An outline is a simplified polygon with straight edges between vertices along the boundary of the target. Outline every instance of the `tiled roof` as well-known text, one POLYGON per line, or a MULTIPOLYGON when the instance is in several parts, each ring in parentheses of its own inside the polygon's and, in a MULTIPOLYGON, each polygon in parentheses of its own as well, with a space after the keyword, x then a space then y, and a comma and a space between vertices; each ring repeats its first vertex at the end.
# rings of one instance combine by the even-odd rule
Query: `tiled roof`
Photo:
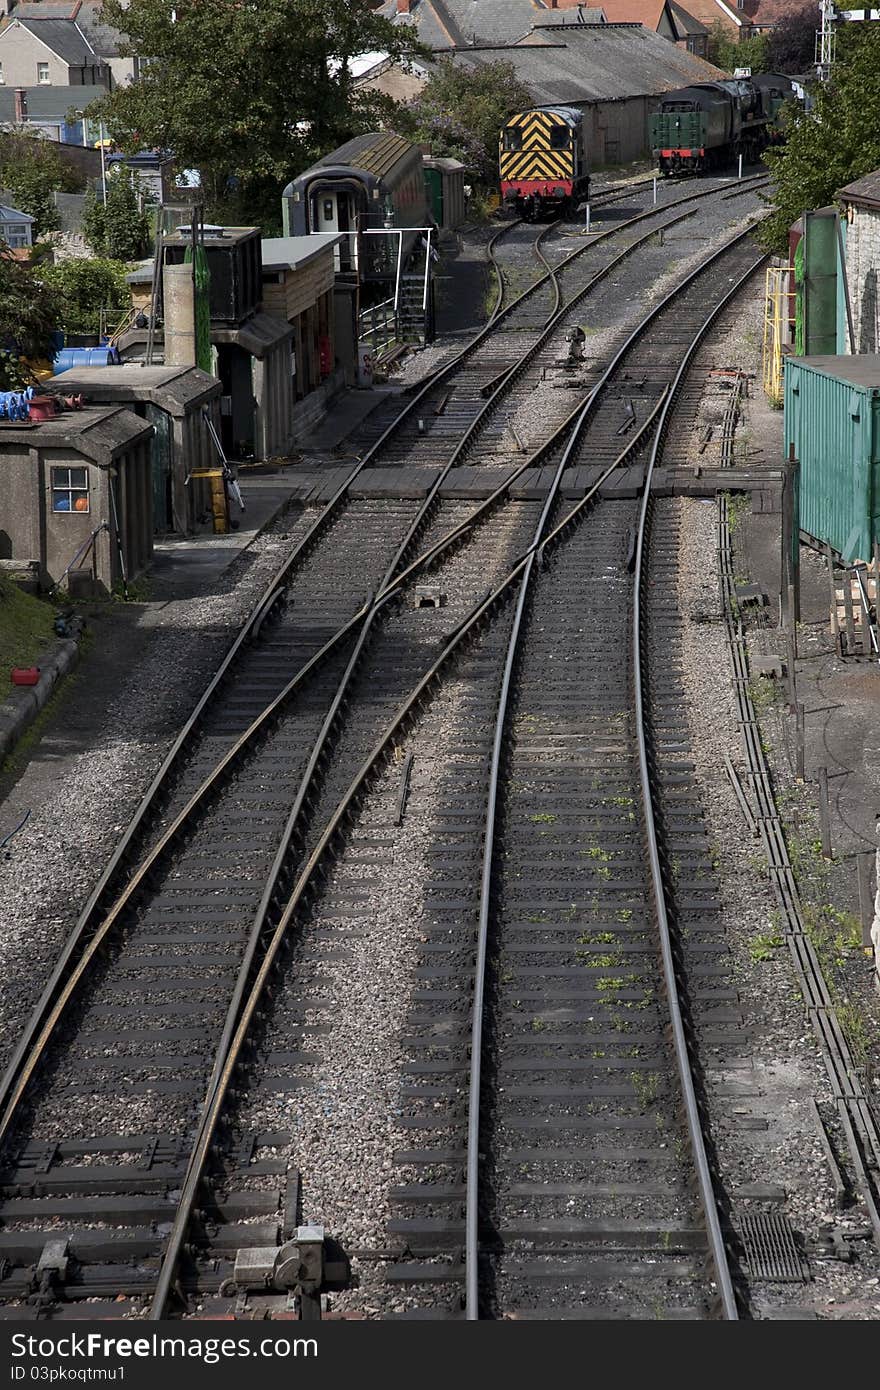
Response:
POLYGON ((461 47, 475 43, 507 44, 519 38, 549 10, 542 0, 413 0, 409 14, 398 14, 397 0, 385 0, 377 13, 397 24, 412 24, 422 42, 433 48, 461 47))
POLYGON ((876 170, 850 183, 840 190, 839 196, 845 201, 863 204, 874 207, 880 207, 880 170, 876 170))
MULTIPOLYGON (((602 0, 602 7, 607 23, 635 23, 642 24, 649 29, 655 31, 659 28, 667 0, 602 0)), ((564 17, 564 10, 559 18, 564 17)))
POLYGON ((19 19, 16 14, 12 24, 0 37, 5 38, 15 32, 16 27, 20 27, 44 44, 63 61, 73 67, 94 64, 96 59, 96 53, 75 21, 68 19, 19 19))
POLYGON ((693 15, 689 10, 683 8, 674 0, 670 0, 670 5, 680 37, 688 35, 708 34, 707 26, 693 15))

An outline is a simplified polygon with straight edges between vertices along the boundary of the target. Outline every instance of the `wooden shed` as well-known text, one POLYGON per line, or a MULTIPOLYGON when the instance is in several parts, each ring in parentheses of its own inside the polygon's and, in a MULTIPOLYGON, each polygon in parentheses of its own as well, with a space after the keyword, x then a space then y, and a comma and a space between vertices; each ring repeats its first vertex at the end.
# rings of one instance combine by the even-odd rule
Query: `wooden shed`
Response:
POLYGON ((152 557, 153 534, 150 444, 154 426, 125 409, 92 406, 41 422, 20 422, 0 425, 0 467, 5 484, 0 495, 0 558, 37 563, 42 583, 47 589, 67 576, 71 591, 107 594, 124 577, 131 579, 143 572, 152 557))
POLYGON ((346 297, 337 305, 335 296, 340 288, 334 269, 334 250, 342 240, 340 234, 318 234, 262 239, 263 308, 269 313, 288 322, 293 330, 294 377, 293 381, 295 401, 292 422, 293 437, 313 424, 325 411, 327 402, 346 381, 353 382, 355 355, 354 331, 349 322, 350 300, 346 297))

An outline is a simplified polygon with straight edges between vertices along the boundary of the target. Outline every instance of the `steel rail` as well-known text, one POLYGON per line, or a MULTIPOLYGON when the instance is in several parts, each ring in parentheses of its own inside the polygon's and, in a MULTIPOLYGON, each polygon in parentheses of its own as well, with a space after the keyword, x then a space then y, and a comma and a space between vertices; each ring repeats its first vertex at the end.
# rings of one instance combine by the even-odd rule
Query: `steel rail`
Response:
MULTIPOLYGON (((318 843, 300 873, 295 888, 267 944, 256 975, 247 990, 247 997, 236 1020, 229 1013, 223 1035, 230 1038, 224 1052, 218 1051, 212 1077, 180 1195, 178 1207, 163 1258, 150 1315, 152 1319, 162 1318, 175 1277, 204 1167, 234 1067, 266 983, 294 915, 327 848, 345 820, 360 789, 399 728, 408 719, 452 653, 494 607, 530 560, 549 540, 536 540, 503 582, 469 616, 452 637, 439 658, 420 681, 364 763, 324 829, 318 843)), ((749 234, 741 232, 687 277, 686 281, 654 307, 616 355, 580 410, 574 428, 578 435, 613 372, 634 343, 674 297, 699 274, 749 234)), ((608 468, 576 511, 592 496, 617 463, 608 468)), ((235 994, 244 999, 244 978, 241 972, 235 994)), ((331 729, 332 719, 329 713, 322 734, 331 729)), ((564 464, 556 469, 557 482, 562 476, 564 464)), ((571 457, 567 448, 562 460, 571 457)))
POLYGON ((665 883, 663 879, 646 731, 648 713, 642 657, 643 640, 642 589, 645 578, 645 541, 652 475, 664 441, 672 406, 696 351, 715 320, 767 257, 757 256, 754 264, 742 275, 712 311, 686 351, 664 407, 646 469, 645 485, 638 523, 634 573, 632 643, 637 740, 644 823, 666 990, 672 1028, 673 1045, 685 1107, 686 1120, 720 1301, 725 1320, 738 1320, 739 1310, 704 1135, 704 1127, 694 1081, 689 1044, 681 1009, 679 981, 675 965, 665 883))
MULTIPOLYGON (((482 1079, 482 1047, 490 918, 491 914, 494 848, 506 718, 523 615, 533 568, 531 562, 523 578, 509 643, 497 712, 487 801, 474 983, 471 1032, 466 1173, 465 1246, 466 1319, 478 1320, 480 1316, 479 1278, 480 1102, 482 1079)), ((710 315, 686 353, 672 385, 643 426, 642 433, 660 410, 660 417, 644 485, 644 499, 639 524, 639 550, 654 461, 671 402, 677 392, 689 361, 709 326, 731 296, 727 295, 710 315)), ((715 264, 750 233, 739 234, 693 272, 661 302, 638 329, 639 334, 709 267, 715 264)), ((569 514, 547 540, 547 545, 582 516, 595 494, 594 488, 569 514)), ((585 420, 581 418, 575 426, 565 454, 566 463, 578 445, 585 420)), ((647 819, 651 819, 649 793, 643 788, 647 819)), ((670 1000, 678 1008, 676 994, 670 994, 670 1000)), ((712 1209, 717 1223, 717 1212, 713 1195, 712 1209)), ((546 508, 538 527, 545 525, 546 508)), ((625 457, 637 440, 620 456, 625 457)))
MULTIPOLYGON (((84 933, 77 930, 93 899, 86 906, 60 961, 33 1010, 0 1084, 0 1146, 9 1132, 15 1113, 60 1020, 109 934, 160 860, 190 823, 196 810, 218 789, 222 778, 232 770, 293 696, 345 640, 355 636, 357 628, 398 594, 403 586, 459 542, 489 515, 522 475, 537 463, 567 431, 582 406, 580 402, 547 439, 469 515, 398 573, 386 575, 386 582, 306 663, 224 754, 130 876, 88 939, 78 960, 73 964, 73 946, 83 946, 84 933)), ((252 616, 258 625, 283 591, 269 588, 252 616)), ((411 535, 424 524, 423 513, 442 485, 442 476, 429 494, 411 528, 411 535)), ((264 892, 261 907, 268 897, 264 892)))
MULTIPOLYGON (((414 396, 402 413, 362 457, 276 574, 252 611, 209 684, 166 755, 81 912, 43 988, 0 1080, 0 1144, 8 1131, 10 1122, 49 1038, 84 973, 73 964, 78 951, 82 967, 89 965, 122 909, 146 875, 149 867, 181 828, 180 817, 158 843, 155 854, 131 878, 104 923, 93 920, 122 870, 134 840, 176 763, 190 743, 206 711, 247 640, 255 636, 271 607, 281 598, 292 572, 327 526, 355 478, 365 468, 403 418, 409 415, 438 381, 460 363, 476 345, 476 339, 414 396)), ((554 328, 559 318, 581 300, 630 253, 654 234, 652 230, 626 247, 550 318, 539 338, 492 386, 491 395, 464 433, 428 494, 397 558, 419 534, 450 470, 461 459, 482 422, 554 328)), ((269 717, 273 716, 307 674, 313 672, 332 649, 329 643, 299 672, 218 765, 218 777, 269 717)), ((495 321, 508 314, 548 279, 589 248, 580 247, 500 312, 495 321)), ((369 608, 366 604, 331 639, 332 647, 351 634, 354 624, 368 620, 369 608)), ((589 246, 657 212, 652 209, 596 236, 589 246)), ((659 211, 719 193, 714 188, 676 201, 659 211)), ((692 213, 685 213, 662 224, 672 226, 692 213)), ((206 783, 195 796, 200 801, 209 788, 206 783)), ((493 504, 504 491, 502 486, 488 501, 493 504)), ((487 324, 479 338, 488 333, 493 324, 487 324)), ((522 467, 534 462, 535 454, 522 467)))
POLYGON ((760 738, 746 731, 756 723, 754 705, 748 683, 748 657, 741 621, 733 616, 732 601, 735 596, 731 539, 726 501, 720 498, 719 547, 720 588, 731 664, 740 681, 735 690, 742 717, 746 760, 755 775, 754 790, 759 809, 762 843, 774 892, 785 919, 785 938, 804 1001, 805 1010, 817 1039, 856 1177, 876 1245, 880 1248, 880 1203, 873 1173, 880 1172, 880 1137, 877 1120, 858 1073, 850 1043, 840 1023, 835 1003, 819 958, 804 924, 799 890, 790 859, 767 762, 760 738))

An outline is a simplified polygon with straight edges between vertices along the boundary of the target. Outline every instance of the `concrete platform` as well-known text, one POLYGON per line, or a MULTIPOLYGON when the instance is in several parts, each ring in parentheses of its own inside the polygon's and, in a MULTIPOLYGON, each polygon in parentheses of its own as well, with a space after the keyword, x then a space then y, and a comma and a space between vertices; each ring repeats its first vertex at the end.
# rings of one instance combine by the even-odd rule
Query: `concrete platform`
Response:
POLYGON ((171 538, 155 542, 153 563, 147 575, 152 600, 160 602, 210 592, 211 585, 253 542, 261 531, 273 522, 295 500, 295 475, 293 470, 281 470, 270 474, 240 475, 239 482, 246 509, 243 514, 233 502, 232 519, 239 527, 226 535, 201 534, 191 538, 171 538))

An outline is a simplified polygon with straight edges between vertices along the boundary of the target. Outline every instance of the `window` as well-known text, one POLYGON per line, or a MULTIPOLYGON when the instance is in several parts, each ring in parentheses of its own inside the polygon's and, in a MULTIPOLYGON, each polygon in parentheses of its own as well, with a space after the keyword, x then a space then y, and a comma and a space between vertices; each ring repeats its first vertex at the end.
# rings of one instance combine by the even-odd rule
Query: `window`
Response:
POLYGON ((13 249, 25 248, 31 245, 28 225, 23 223, 7 222, 0 222, 0 237, 5 240, 8 246, 13 249))
POLYGON ((83 467, 66 468, 62 467, 52 467, 51 472, 52 512, 71 512, 86 513, 90 512, 87 468, 83 467))
POLYGON ((0 85, 4 85, 5 81, 3 70, 2 63, 0 63, 0 85))
POLYGON ((50 84, 49 64, 42 62, 37 62, 37 80, 38 84, 50 84))
POLYGON ((551 150, 564 150, 569 148, 570 144, 570 135, 569 128, 565 125, 555 125, 551 128, 550 135, 550 146, 551 150))
POLYGON ((504 131, 503 143, 505 151, 510 152, 515 152, 520 150, 522 146, 522 133, 519 128, 507 127, 504 131))

